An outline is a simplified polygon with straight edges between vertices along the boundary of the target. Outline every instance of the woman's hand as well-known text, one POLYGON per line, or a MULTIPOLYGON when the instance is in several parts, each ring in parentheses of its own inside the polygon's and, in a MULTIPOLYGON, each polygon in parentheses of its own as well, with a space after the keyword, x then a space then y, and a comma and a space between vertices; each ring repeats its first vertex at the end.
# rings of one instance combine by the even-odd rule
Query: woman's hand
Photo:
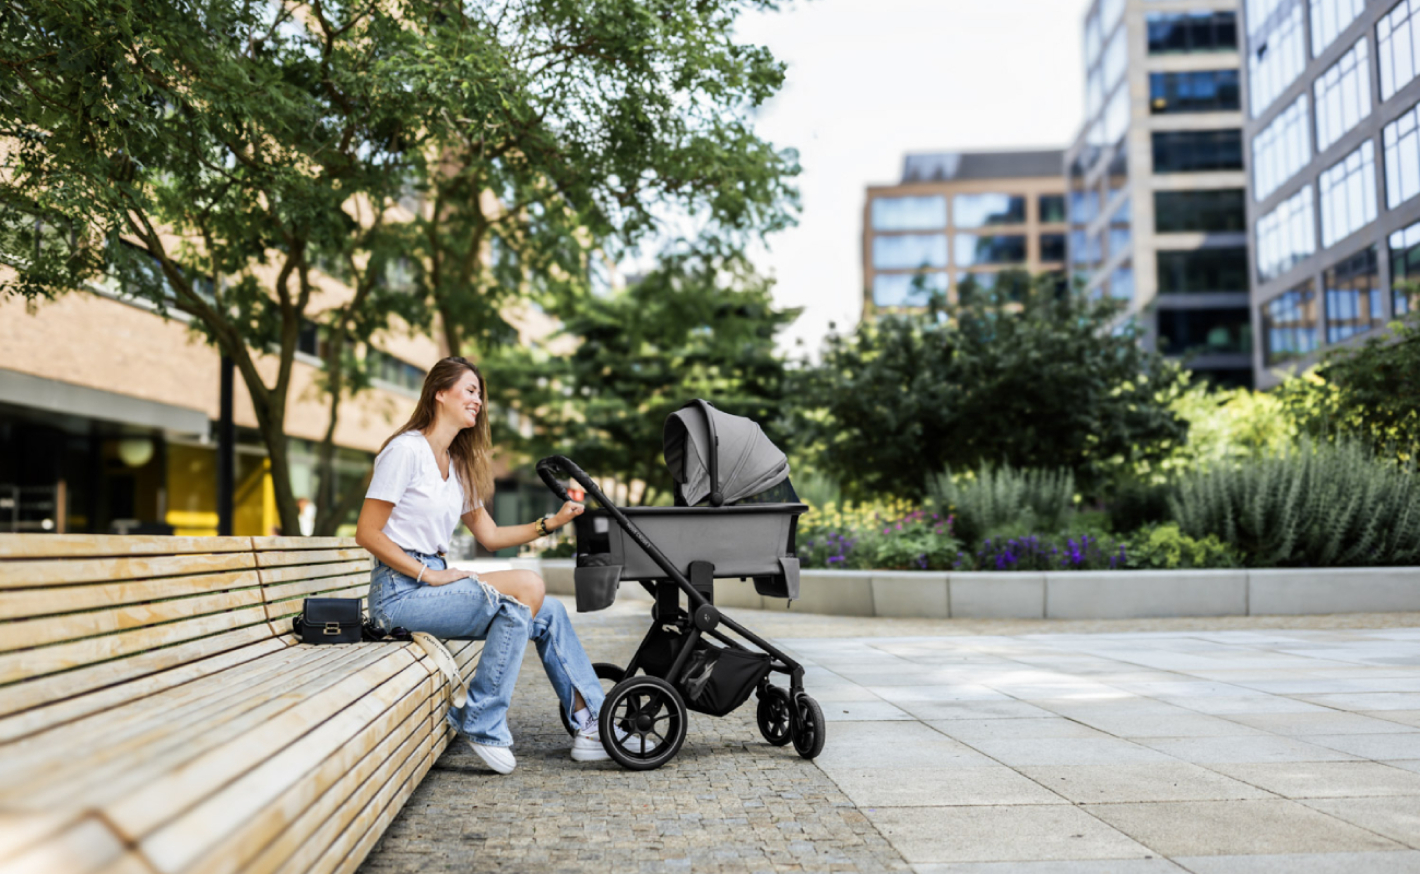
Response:
POLYGON ((420 579, 423 584, 434 586, 443 586, 471 576, 469 572, 453 568, 441 570, 431 568, 425 571, 420 579))
POLYGON ((553 515, 547 526, 549 530, 554 530, 563 526, 585 511, 585 504, 573 501, 567 501, 557 513, 553 515))

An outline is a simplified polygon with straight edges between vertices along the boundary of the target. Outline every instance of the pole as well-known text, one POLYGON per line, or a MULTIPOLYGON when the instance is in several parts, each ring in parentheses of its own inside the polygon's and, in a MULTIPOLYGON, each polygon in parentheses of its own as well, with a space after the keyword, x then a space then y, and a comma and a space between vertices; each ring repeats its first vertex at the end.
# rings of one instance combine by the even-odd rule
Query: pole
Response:
POLYGON ((235 429, 233 417, 233 400, 235 369, 234 361, 226 355, 221 356, 220 378, 220 407, 217 434, 217 493, 218 535, 229 536, 233 533, 235 477, 235 429))

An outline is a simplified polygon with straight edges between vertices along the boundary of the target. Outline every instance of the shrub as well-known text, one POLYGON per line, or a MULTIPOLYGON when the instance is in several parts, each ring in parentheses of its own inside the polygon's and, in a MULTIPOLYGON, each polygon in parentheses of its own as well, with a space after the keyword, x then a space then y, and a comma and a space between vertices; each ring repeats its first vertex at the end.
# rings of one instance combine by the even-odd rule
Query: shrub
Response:
POLYGON ((1127 552, 1127 566, 1132 569, 1159 569, 1232 568, 1240 566, 1241 558, 1234 549, 1211 534, 1201 540, 1190 537, 1182 532, 1176 524, 1164 524, 1139 530, 1130 541, 1127 552))
POLYGON ((950 470, 929 479, 928 488, 934 510, 940 515, 954 515, 956 536, 969 546, 980 544, 990 532, 1009 527, 1022 527, 1027 530, 1056 531, 1063 527, 1072 509, 1075 489, 1074 475, 1069 470, 1018 470, 1007 465, 996 468, 988 464, 966 476, 953 476, 950 470))
POLYGON ((960 546, 952 531, 952 520, 920 509, 912 510, 903 502, 894 501, 867 505, 846 505, 840 508, 832 503, 801 516, 798 532, 798 555, 802 567, 838 569, 949 569, 955 562, 960 546))
POLYGON ((945 570, 954 566, 961 545, 952 532, 953 518, 918 510, 899 520, 887 523, 879 530, 869 533, 864 539, 860 553, 871 567, 888 569, 945 570))
POLYGON ((1359 442, 1344 440, 1331 444, 1304 441, 1297 448, 1269 455, 1242 466, 1223 466, 1182 476, 1169 506, 1181 532, 1197 540, 1213 535, 1240 552, 1250 566, 1311 566, 1398 565, 1420 561, 1420 483, 1413 460, 1407 466, 1379 460, 1359 442))
POLYGON ((1153 482, 1141 477, 1125 474, 1113 484, 1112 494, 1108 496, 1107 513, 1111 530, 1118 532, 1129 532, 1167 521, 1169 517, 1169 497, 1174 492, 1171 483, 1153 482))
POLYGON ((963 552, 959 566, 988 571, 1107 570, 1124 568, 1127 561, 1125 545, 1117 541, 1104 540, 1088 534, 1064 538, 1060 541, 1035 535, 1006 538, 987 538, 970 558, 963 552))

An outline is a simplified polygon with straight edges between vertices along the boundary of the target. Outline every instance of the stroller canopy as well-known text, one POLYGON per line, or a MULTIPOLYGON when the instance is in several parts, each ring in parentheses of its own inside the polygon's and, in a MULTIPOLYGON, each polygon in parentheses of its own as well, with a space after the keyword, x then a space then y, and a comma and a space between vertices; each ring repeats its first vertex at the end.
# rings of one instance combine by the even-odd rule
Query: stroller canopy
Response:
POLYGON ((731 504, 760 493, 784 481, 790 472, 787 457, 766 436, 758 424, 750 419, 721 412, 707 401, 697 399, 669 416, 663 431, 664 456, 684 503, 692 507, 709 496, 718 488, 721 504, 731 504))

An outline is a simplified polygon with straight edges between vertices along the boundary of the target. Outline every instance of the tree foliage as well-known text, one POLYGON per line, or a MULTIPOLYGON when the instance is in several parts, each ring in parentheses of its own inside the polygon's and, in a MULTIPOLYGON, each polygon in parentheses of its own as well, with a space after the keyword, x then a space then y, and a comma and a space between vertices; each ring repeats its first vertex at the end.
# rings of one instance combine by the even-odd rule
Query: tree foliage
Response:
POLYGON ((1186 436, 1186 426, 1167 406, 1178 386, 1177 367, 1142 349, 1135 329, 1108 330, 1117 310, 1112 303, 1065 293, 1053 277, 1030 280, 1019 275, 1003 277, 991 291, 965 286, 960 304, 940 304, 929 317, 886 316, 860 325, 852 334, 830 336, 820 365, 804 371, 797 393, 805 433, 813 439, 818 468, 843 484, 851 494, 921 496, 928 476, 948 468, 963 470, 989 463, 1025 468, 1068 468, 1086 489, 1099 482, 1108 463, 1161 457, 1186 436))

